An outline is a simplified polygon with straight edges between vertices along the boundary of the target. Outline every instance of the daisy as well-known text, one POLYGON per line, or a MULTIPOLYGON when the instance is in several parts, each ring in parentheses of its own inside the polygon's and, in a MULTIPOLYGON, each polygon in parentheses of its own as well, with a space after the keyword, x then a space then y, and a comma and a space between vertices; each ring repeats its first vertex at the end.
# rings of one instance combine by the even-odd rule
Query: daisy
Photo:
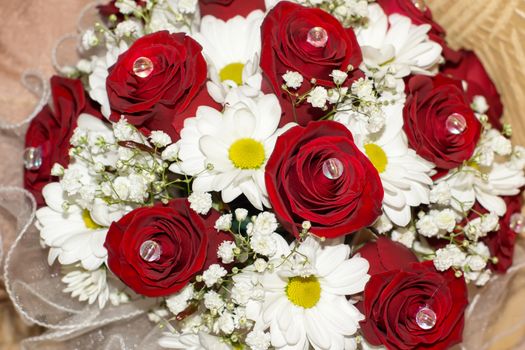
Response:
POLYGON ((354 133, 356 144, 370 160, 379 173, 384 190, 383 210, 387 217, 395 224, 399 226, 406 226, 411 220, 411 207, 416 207, 420 204, 429 204, 430 187, 433 183, 430 176, 434 165, 418 156, 414 150, 410 149, 402 128, 403 124, 402 114, 403 104, 399 103, 382 108, 386 116, 386 122, 383 130, 377 133, 367 135, 359 131, 353 131, 354 124, 345 124, 354 133))
POLYGON ((352 335, 359 329, 359 323, 364 317, 346 296, 362 292, 369 278, 367 273, 369 266, 368 261, 358 256, 350 257, 350 247, 344 244, 326 243, 321 244, 314 238, 308 237, 300 246, 294 249, 293 245, 284 250, 279 258, 270 261, 275 267, 274 271, 264 273, 260 279, 260 283, 265 292, 265 296, 260 321, 265 329, 269 327, 272 345, 277 349, 309 349, 310 344, 314 349, 346 349, 353 341, 352 335))
POLYGON ((70 293, 73 298, 77 297, 81 301, 86 301, 91 304, 98 300, 99 309, 103 309, 110 297, 110 291, 107 278, 107 273, 105 268, 100 268, 92 271, 88 271, 76 266, 67 266, 63 268, 64 277, 61 279, 67 286, 63 291, 66 293, 70 293))
POLYGON ((76 205, 65 206, 65 194, 60 183, 50 183, 43 188, 43 195, 47 206, 39 209, 36 213, 37 220, 36 224, 43 242, 50 247, 48 258, 48 262, 51 266, 56 259, 63 265, 73 264, 79 262, 84 269, 90 271, 96 270, 106 261, 107 253, 104 244, 108 228, 101 226, 94 222, 88 210, 82 209, 76 205))
POLYGON ((387 74, 394 76, 402 86, 402 78, 412 74, 436 75, 439 62, 442 60, 441 54, 442 48, 439 44, 429 40, 428 33, 432 27, 426 24, 418 26, 414 25, 408 17, 394 14, 387 17, 379 5, 369 5, 369 25, 356 34, 363 53, 363 63, 361 68, 369 75, 376 77, 383 76, 387 74))
POLYGON ((470 160, 458 169, 439 179, 438 183, 445 183, 450 188, 451 202, 452 207, 462 213, 470 210, 476 201, 490 212, 494 212, 501 217, 506 213, 506 203, 500 196, 510 196, 518 194, 521 187, 525 185, 525 176, 522 164, 517 164, 516 159, 519 149, 512 149, 511 142, 495 129, 488 129, 483 132, 473 155, 470 160))
POLYGON ((261 10, 251 12, 246 18, 237 16, 225 22, 212 16, 206 16, 202 18, 200 32, 195 34, 194 38, 202 45, 204 55, 208 63, 208 70, 210 80, 207 84, 208 92, 218 103, 224 103, 228 91, 234 88, 240 87, 246 95, 255 96, 260 92, 262 77, 259 66, 259 60, 261 48, 260 29, 264 14, 261 10))
POLYGON ((481 167, 477 164, 469 161, 468 165, 463 166, 459 171, 451 173, 440 180, 440 182, 446 182, 450 188, 452 207, 460 212, 465 212, 471 209, 476 201, 490 212, 494 212, 499 216, 503 216, 506 212, 506 203, 500 196, 510 196, 518 194, 521 187, 525 185, 525 180, 524 173, 522 169, 513 168, 506 163, 495 164, 490 167, 481 167))
POLYGON ((109 74, 108 69, 110 67, 116 63, 120 54, 124 52, 129 48, 127 43, 123 40, 119 44, 112 47, 109 43, 107 52, 104 56, 93 58, 92 65, 93 70, 88 80, 89 85, 89 89, 88 89, 90 97, 101 105, 101 113, 107 118, 109 118, 111 111, 109 101, 109 99, 106 88, 106 80, 109 74))
POLYGON ((256 98, 249 98, 240 94, 229 94, 228 102, 223 112, 204 106, 198 108, 196 117, 186 119, 179 143, 179 156, 180 162, 172 164, 169 169, 174 172, 196 177, 193 183, 193 191, 202 192, 220 191, 224 202, 229 203, 242 194, 246 196, 253 206, 262 211, 263 206, 270 207, 264 180, 265 166, 274 148, 277 137, 293 125, 277 129, 281 114, 281 108, 275 95, 262 95, 256 98))

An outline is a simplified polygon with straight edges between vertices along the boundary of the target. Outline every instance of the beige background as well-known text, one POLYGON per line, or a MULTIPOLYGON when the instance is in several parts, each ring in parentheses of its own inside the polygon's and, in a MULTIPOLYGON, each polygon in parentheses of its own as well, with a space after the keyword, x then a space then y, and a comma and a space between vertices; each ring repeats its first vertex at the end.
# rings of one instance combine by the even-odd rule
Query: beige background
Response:
MULTIPOLYGON (((514 129, 514 141, 525 145, 525 118, 522 111, 525 99, 525 0, 428 0, 429 5, 433 9, 435 18, 446 28, 452 45, 474 48, 481 57, 502 94, 506 110, 504 119, 512 122, 514 129)), ((24 70, 31 68, 37 69, 49 76, 53 73, 50 54, 54 42, 63 35, 75 31, 76 15, 90 1, 84 0, 0 0, 0 16, 2 23, 0 34, 0 118, 14 122, 22 119, 31 112, 36 99, 19 84, 19 78, 24 70)), ((23 324, 10 306, 0 286, 0 350, 17 349, 16 343, 23 337, 39 331, 23 324)), ((525 303, 525 276, 514 281, 511 287, 512 298, 501 311, 501 318, 490 332, 504 331, 525 318, 522 310, 525 303)), ((501 342, 492 345, 492 350, 525 349, 525 344, 518 344, 525 333, 525 328, 512 333, 501 342)), ((4 162, 9 153, 9 147, 0 144, 0 184, 4 184, 15 169, 6 169, 4 162)))

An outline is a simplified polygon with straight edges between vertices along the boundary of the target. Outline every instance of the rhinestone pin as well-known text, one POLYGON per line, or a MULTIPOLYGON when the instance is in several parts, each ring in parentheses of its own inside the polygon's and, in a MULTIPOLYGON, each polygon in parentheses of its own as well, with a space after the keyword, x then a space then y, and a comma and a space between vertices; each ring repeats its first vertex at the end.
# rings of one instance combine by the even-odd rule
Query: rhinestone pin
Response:
POLYGON ((447 129, 451 134, 458 135, 462 133, 466 130, 467 126, 467 124, 466 120, 464 116, 458 113, 453 113, 447 117, 446 123, 445 125, 447 129))
POLYGON ((437 321, 437 317, 436 313, 428 306, 426 305, 422 307, 418 310, 418 311, 415 318, 417 324, 421 329, 426 330, 432 329, 435 325, 437 321))
POLYGON ((133 71, 135 75, 141 78, 145 78, 147 77, 153 72, 154 66, 153 62, 149 58, 145 57, 139 57, 134 61, 133 66, 133 71))
POLYGON ((425 0, 412 0, 412 2, 415 7, 422 12, 425 12, 427 9, 428 8, 426 3, 425 0))
POLYGON ((331 158, 323 162, 322 169, 324 176, 329 179, 334 180, 335 180, 341 177, 344 171, 344 166, 342 162, 338 159, 336 158, 331 158))
POLYGON ((511 215, 509 225, 510 229, 511 229, 518 234, 522 234, 525 233, 525 218, 523 214, 519 213, 515 213, 511 215))
POLYGON ((325 47, 328 41, 328 33, 324 28, 320 27, 314 27, 309 30, 309 31, 307 35, 307 42, 313 46, 318 48, 325 47))
POLYGON ((151 240, 146 240, 148 241, 143 242, 141 246, 140 245, 140 250, 139 252, 142 259, 147 262, 154 262, 159 260, 162 252, 161 250, 161 246, 156 242, 151 240))
POLYGON ((23 154, 24 166, 27 170, 37 170, 41 167, 43 159, 42 158, 42 148, 40 147, 29 147, 25 149, 23 154))

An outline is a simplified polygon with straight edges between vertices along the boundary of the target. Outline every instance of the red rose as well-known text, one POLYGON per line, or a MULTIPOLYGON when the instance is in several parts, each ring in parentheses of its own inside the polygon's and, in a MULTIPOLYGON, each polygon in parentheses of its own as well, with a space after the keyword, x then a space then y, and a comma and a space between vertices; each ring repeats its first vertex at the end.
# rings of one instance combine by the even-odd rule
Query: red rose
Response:
POLYGON ((366 341, 375 346, 384 345, 389 349, 414 350, 431 349, 435 350, 446 349, 461 341, 464 322, 464 312, 468 303, 466 282, 463 277, 457 278, 452 270, 441 273, 436 271, 431 260, 421 263, 413 263, 403 268, 372 275, 365 288, 362 307, 364 311, 365 320, 361 322, 361 329, 366 341))
POLYGON ((118 121, 123 114, 129 122, 138 127, 146 134, 153 130, 161 130, 169 134, 175 142, 178 138, 185 119, 194 115, 197 107, 204 104, 214 105, 204 86, 207 75, 206 63, 201 52, 202 48, 196 41, 182 33, 172 34, 166 31, 161 31, 140 38, 124 53, 120 55, 116 64, 110 67, 106 85, 111 109, 111 121, 118 121))
POLYGON ((219 212, 213 211, 204 217, 197 214, 191 209, 187 200, 182 198, 170 201, 167 205, 158 204, 153 207, 142 207, 134 210, 110 226, 104 245, 108 252, 108 265, 111 271, 116 275, 127 285, 137 293, 151 297, 165 296, 177 292, 189 283, 193 277, 213 263, 217 263, 217 248, 223 240, 232 240, 229 234, 215 231, 214 225, 219 216, 219 212))
MULTIPOLYGON (((335 86, 330 75, 333 70, 347 71, 349 66, 357 69, 362 61, 362 54, 354 32, 352 28, 344 28, 338 20, 323 10, 314 8, 308 8, 289 2, 284 1, 277 4, 268 14, 262 23, 262 39, 261 68, 270 86, 262 86, 266 93, 272 90, 279 97, 285 115, 281 120, 281 126, 293 120, 303 125, 322 116, 326 113, 322 109, 303 103, 294 111, 289 95, 280 88, 284 82, 282 76, 288 71, 294 71, 299 73, 305 78, 302 87, 296 92, 303 94, 310 90, 312 85, 309 81, 315 77, 318 85, 329 87, 335 86), (313 40, 312 31, 322 38, 317 41, 313 40)), ((348 84, 356 78, 362 76, 361 72, 356 70, 349 72, 348 84)))
POLYGON ((426 5, 424 0, 377 0, 377 2, 381 7, 387 16, 394 14, 399 14, 410 18, 413 24, 418 25, 427 24, 431 26, 431 33, 441 36, 445 36, 445 30, 433 20, 431 11, 427 5, 426 5))
POLYGON ((310 221, 312 226, 311 231, 316 235, 331 238, 351 233, 372 224, 381 213, 381 205, 384 193, 378 173, 372 164, 354 143, 352 135, 343 125, 332 121, 310 122, 306 127, 295 126, 279 137, 274 150, 266 166, 265 179, 270 201, 277 217, 286 229, 298 236, 303 221, 310 221))
POLYGON ((442 74, 432 78, 424 76, 414 76, 409 80, 407 88, 407 100, 403 111, 404 117, 404 128, 410 145, 419 155, 435 164, 442 175, 449 169, 457 167, 472 156, 479 138, 481 130, 481 125, 466 100, 460 81, 448 78, 442 74))
POLYGON ((80 80, 75 80, 53 76, 50 81, 53 100, 53 110, 48 105, 44 107, 31 122, 27 131, 25 141, 26 153, 30 152, 31 147, 41 154, 41 163, 39 167, 35 163, 33 168, 26 167, 24 171, 24 187, 35 196, 38 206, 43 206, 45 202, 41 193, 44 185, 57 180, 50 175, 52 167, 56 162, 66 167, 69 163, 69 153, 70 146, 69 141, 77 124, 78 116, 82 113, 87 113, 101 118, 100 112, 93 105, 86 95, 80 80))
POLYGON ((523 201, 521 194, 515 196, 503 197, 507 206, 507 212, 499 221, 499 227, 498 231, 490 233, 485 237, 480 240, 487 245, 492 256, 498 258, 497 264, 489 263, 488 267, 495 272, 505 273, 512 264, 517 233, 511 228, 511 219, 514 214, 521 212, 523 201))
POLYGON ((199 4, 201 16, 211 15, 225 21, 238 15, 239 16, 247 17, 254 10, 264 10, 266 9, 264 0, 200 0, 199 4))
POLYGON ((457 79, 466 81, 467 85, 467 92, 468 101, 472 102, 474 96, 479 95, 485 97, 489 106, 487 113, 489 120, 494 127, 500 130, 502 129, 501 117, 503 113, 503 107, 500 96, 495 85, 490 78, 483 65, 474 52, 463 50, 459 51, 460 59, 456 62, 448 61, 442 70, 443 74, 451 76, 457 79))
POLYGON ((412 251, 403 245, 388 238, 381 236, 376 239, 376 241, 367 243, 358 251, 362 257, 369 261, 370 267, 368 273, 372 276, 376 274, 405 267, 414 262, 418 262, 417 258, 412 251))
POLYGON ((451 49, 447 44, 445 40, 445 30, 437 23, 433 19, 430 8, 426 5, 424 0, 377 0, 377 3, 380 5, 387 16, 394 14, 399 14, 410 18, 413 24, 418 25, 423 25, 427 24, 431 26, 431 29, 428 34, 430 39, 431 40, 441 45, 443 49, 443 56, 448 60, 457 61, 455 60, 461 59, 459 53, 451 49))

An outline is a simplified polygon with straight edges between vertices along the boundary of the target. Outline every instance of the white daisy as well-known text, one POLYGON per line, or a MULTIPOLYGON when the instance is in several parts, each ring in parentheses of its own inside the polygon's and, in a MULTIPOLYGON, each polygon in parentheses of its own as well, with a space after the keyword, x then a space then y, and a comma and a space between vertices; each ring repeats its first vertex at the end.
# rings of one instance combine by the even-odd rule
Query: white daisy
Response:
POLYGON ((483 132, 473 155, 469 161, 458 169, 454 169, 438 181, 441 184, 447 184, 449 188, 452 207, 462 213, 469 210, 477 201, 487 210, 501 216, 506 213, 506 203, 500 196, 510 196, 518 194, 521 187, 525 185, 525 177, 523 166, 515 166, 515 155, 512 151, 512 147, 509 140, 502 136, 500 132, 494 129, 490 129, 483 132))
POLYGON ((98 269, 106 261, 107 253, 104 244, 108 228, 100 226, 93 221, 88 210, 84 210, 76 205, 64 206, 65 196, 62 186, 58 183, 50 183, 44 187, 43 194, 47 207, 40 208, 36 213, 37 220, 36 224, 43 242, 50 247, 48 261, 50 266, 57 258, 60 264, 67 265, 79 262, 84 269, 91 271, 98 269))
POLYGON ((110 296, 110 291, 107 280, 106 269, 102 267, 92 271, 85 270, 78 266, 66 266, 63 271, 65 274, 61 281, 68 285, 62 292, 70 293, 73 298, 77 297, 81 301, 86 301, 91 304, 98 300, 98 304, 101 309, 105 306, 110 296))
POLYGON ((411 207, 416 207, 421 204, 429 204, 430 187, 433 183, 431 177, 433 164, 418 156, 415 151, 409 148, 406 136, 402 128, 403 124, 402 114, 403 103, 383 107, 386 118, 384 129, 376 134, 365 134, 362 129, 353 130, 360 127, 359 123, 352 122, 345 125, 352 131, 357 145, 367 156, 378 171, 384 188, 383 211, 392 222, 399 226, 406 226, 411 220, 411 207))
POLYGON ((277 137, 291 125, 277 130, 281 114, 281 108, 275 95, 262 95, 256 98, 249 98, 240 94, 229 94, 228 103, 222 113, 204 105, 197 110, 197 117, 186 119, 181 135, 179 155, 180 162, 172 164, 169 169, 174 172, 194 176, 193 191, 201 192, 220 191, 224 202, 228 203, 242 194, 246 196, 253 206, 261 210, 270 206, 267 196, 264 178, 266 163, 273 151, 277 137))
POLYGON ((218 103, 224 103, 228 91, 234 88, 240 87, 244 94, 250 96, 255 96, 260 92, 262 77, 259 66, 259 60, 261 48, 260 29, 264 14, 261 10, 251 12, 246 18, 237 16, 225 22, 212 16, 206 16, 202 18, 200 30, 194 37, 203 47, 203 52, 208 64, 208 71, 210 80, 207 84, 208 92, 218 103))
POLYGON ((352 343, 351 337, 359 327, 359 323, 364 317, 346 296, 362 292, 369 278, 367 273, 369 266, 368 261, 358 256, 349 258, 350 250, 349 246, 332 242, 321 243, 309 236, 297 249, 297 253, 291 255, 293 247, 289 247, 281 252, 287 259, 279 258, 271 261, 275 267, 274 271, 263 274, 260 281, 265 293, 260 322, 270 330, 272 346, 278 349, 309 349, 310 344, 316 350, 325 350, 345 349, 348 344, 352 343))
POLYGON ((487 210, 501 216, 506 213, 506 203, 500 196, 510 196, 518 194, 521 187, 525 185, 525 179, 523 169, 516 169, 510 166, 509 163, 496 163, 490 167, 481 167, 475 163, 469 163, 470 165, 463 166, 459 171, 453 172, 438 181, 447 183, 450 188, 452 207, 460 212, 464 212, 470 210, 477 200, 480 204, 487 210))
POLYGON ((365 28, 358 31, 357 37, 363 53, 363 63, 361 68, 369 75, 377 77, 389 74, 395 77, 402 85, 402 78, 412 74, 436 75, 438 64, 442 59, 441 54, 442 49, 440 45, 430 40, 427 34, 432 27, 426 24, 418 26, 414 25, 408 17, 396 14, 391 15, 387 17, 379 5, 373 4, 369 6, 369 25, 365 28))
POLYGON ((108 69, 110 67, 116 63, 119 55, 128 49, 128 44, 124 41, 120 41, 119 46, 109 46, 105 55, 101 57, 94 57, 92 63, 92 73, 89 77, 89 94, 92 99, 100 104, 102 114, 107 118, 109 118, 111 111, 109 101, 109 99, 106 88, 106 80, 109 74, 108 69))

